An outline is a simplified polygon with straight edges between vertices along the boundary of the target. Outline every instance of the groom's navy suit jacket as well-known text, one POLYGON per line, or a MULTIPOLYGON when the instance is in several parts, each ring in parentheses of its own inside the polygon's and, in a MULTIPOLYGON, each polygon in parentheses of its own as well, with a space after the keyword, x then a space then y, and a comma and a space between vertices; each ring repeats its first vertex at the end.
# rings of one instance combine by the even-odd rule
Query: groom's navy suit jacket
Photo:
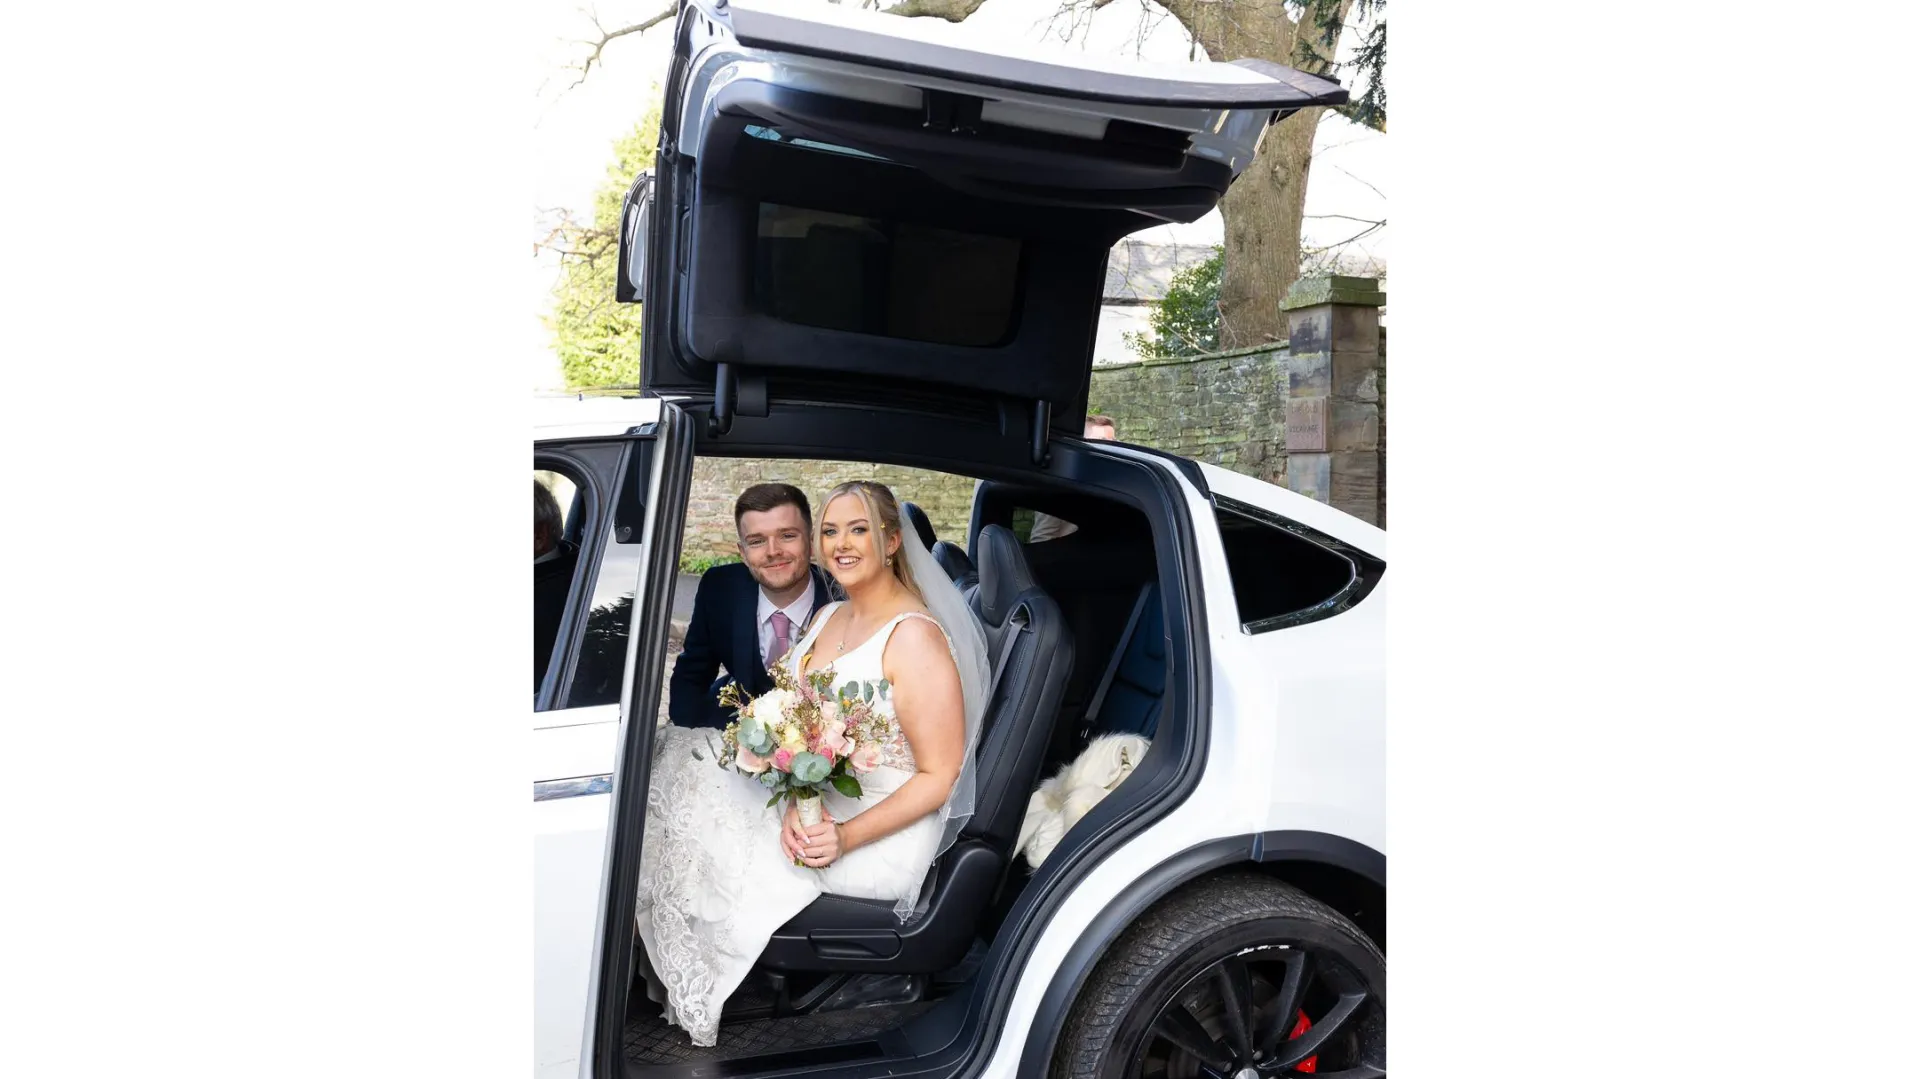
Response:
MULTIPOLYGON (((746 565, 736 563, 713 567, 701 577, 681 654, 677 657, 670 683, 669 719, 677 726, 722 728, 735 717, 719 705, 716 698, 724 685, 737 680, 749 695, 757 696, 774 688, 761 661, 757 617, 760 589, 746 565)), ((816 612, 833 600, 826 575, 817 567, 810 567, 816 612)), ((804 627, 794 627, 793 643, 797 645, 804 627)))

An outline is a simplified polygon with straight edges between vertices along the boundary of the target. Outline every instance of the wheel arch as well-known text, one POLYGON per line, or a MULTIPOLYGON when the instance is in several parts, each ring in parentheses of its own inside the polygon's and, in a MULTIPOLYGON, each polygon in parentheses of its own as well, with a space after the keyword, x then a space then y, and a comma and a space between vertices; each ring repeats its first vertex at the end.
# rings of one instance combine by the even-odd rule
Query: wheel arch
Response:
POLYGON ((1154 904, 1198 880, 1228 871, 1253 868, 1296 887, 1352 918, 1351 909, 1367 916, 1353 920, 1385 951, 1386 859, 1384 853, 1345 837, 1310 831, 1284 830, 1218 838, 1192 847, 1140 873, 1121 894, 1112 899, 1076 941, 1045 991, 1030 1025, 1021 1057, 1021 1074, 1045 1074, 1070 1011, 1092 971, 1114 941, 1154 904))

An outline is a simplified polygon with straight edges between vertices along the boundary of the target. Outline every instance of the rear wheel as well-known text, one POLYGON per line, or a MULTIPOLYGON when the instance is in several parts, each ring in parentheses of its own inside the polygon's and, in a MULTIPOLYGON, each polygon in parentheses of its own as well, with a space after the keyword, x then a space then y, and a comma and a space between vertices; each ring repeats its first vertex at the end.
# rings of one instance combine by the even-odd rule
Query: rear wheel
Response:
POLYGON ((1296 888, 1252 872, 1237 872, 1197 881, 1157 903, 1120 937, 1098 963, 1076 1001, 1054 1056, 1053 1075, 1060 1079, 1226 1079, 1312 1075, 1319 1079, 1378 1079, 1385 1075, 1385 957, 1351 921, 1296 888))

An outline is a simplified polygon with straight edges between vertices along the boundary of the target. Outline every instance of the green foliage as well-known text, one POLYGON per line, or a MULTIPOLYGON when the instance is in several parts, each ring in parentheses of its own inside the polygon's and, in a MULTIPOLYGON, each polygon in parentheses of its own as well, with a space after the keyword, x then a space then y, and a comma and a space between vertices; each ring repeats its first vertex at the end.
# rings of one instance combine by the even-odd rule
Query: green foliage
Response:
POLYGON ((569 389, 638 386, 641 312, 638 304, 619 304, 614 301, 620 216, 626 194, 639 171, 652 167, 658 141, 659 111, 657 105, 628 135, 616 141, 606 178, 594 196, 592 221, 587 225, 564 223, 560 229, 562 262, 561 277, 555 289, 553 309, 546 320, 569 389))
POLYGON ((725 556, 717 557, 682 553, 679 562, 679 572, 691 575, 700 575, 720 565, 732 564, 740 561, 738 557, 725 556))
POLYGON ((1349 13, 1355 38, 1353 55, 1345 64, 1323 64, 1322 58, 1336 55, 1338 41, 1347 25, 1341 10, 1343 0, 1288 0, 1289 15, 1313 31, 1299 36, 1291 63, 1301 69, 1334 77, 1356 94, 1348 104, 1335 110, 1351 122, 1386 132, 1386 95, 1384 76, 1386 53, 1386 0, 1352 0, 1349 13))
POLYGON ((1140 355, 1150 358, 1167 358, 1210 353, 1218 349, 1220 317, 1218 303, 1223 253, 1217 244, 1210 257, 1173 274, 1166 297, 1155 303, 1149 316, 1150 334, 1126 333, 1123 338, 1127 345, 1140 355))

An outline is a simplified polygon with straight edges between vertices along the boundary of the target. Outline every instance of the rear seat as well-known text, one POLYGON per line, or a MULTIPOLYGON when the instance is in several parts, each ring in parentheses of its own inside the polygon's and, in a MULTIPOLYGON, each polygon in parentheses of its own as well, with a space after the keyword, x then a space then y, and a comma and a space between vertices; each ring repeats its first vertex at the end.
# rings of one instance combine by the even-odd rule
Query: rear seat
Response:
POLYGON ((933 558, 963 594, 978 583, 979 573, 966 552, 959 546, 950 542, 938 540, 930 519, 921 508, 911 502, 902 502, 901 511, 916 531, 933 558))
POLYGON ((1132 733, 1152 740, 1156 731, 1166 685, 1167 653, 1162 609, 1157 584, 1151 582, 1141 587, 1120 641, 1090 699, 1080 732, 1079 747, 1101 734, 1132 733))

